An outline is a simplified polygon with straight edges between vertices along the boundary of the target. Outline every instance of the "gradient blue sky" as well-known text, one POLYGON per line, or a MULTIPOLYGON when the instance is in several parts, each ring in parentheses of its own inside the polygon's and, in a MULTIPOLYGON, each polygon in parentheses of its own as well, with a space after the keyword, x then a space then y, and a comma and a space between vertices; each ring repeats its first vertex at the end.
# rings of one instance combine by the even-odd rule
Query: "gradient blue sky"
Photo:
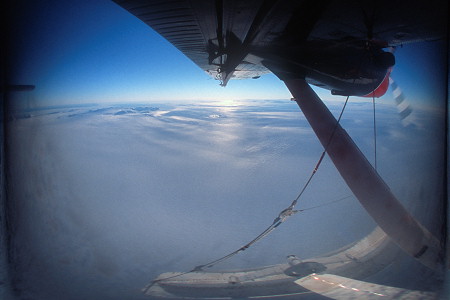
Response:
MULTIPOLYGON (((281 81, 272 74, 266 75, 257 80, 232 80, 226 88, 219 87, 219 82, 212 79, 179 51, 145 24, 110 0, 52 1, 35 1, 19 8, 21 23, 13 25, 13 31, 16 38, 12 46, 14 53, 18 54, 12 64, 15 74, 12 78, 14 84, 35 84, 37 89, 25 97, 31 98, 38 105, 80 103, 130 101, 207 100, 272 99, 287 99, 291 97, 287 89, 281 81)), ((417 43, 404 46, 396 51, 397 63, 393 73, 395 79, 405 92, 409 100, 421 104, 427 103, 432 104, 440 97, 432 94, 444 89, 441 83, 445 69, 445 61, 434 43, 417 43)), ((331 98, 329 91, 319 89, 322 97, 331 98)), ((388 92, 387 97, 393 98, 388 92)))

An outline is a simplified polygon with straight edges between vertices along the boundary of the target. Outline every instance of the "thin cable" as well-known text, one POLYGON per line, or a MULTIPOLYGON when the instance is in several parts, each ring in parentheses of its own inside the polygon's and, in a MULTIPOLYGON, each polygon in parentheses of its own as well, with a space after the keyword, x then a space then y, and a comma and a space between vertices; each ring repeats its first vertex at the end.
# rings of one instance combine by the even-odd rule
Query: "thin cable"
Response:
POLYGON ((219 263, 226 260, 239 253, 246 250, 252 245, 268 235, 289 217, 298 212, 312 209, 320 207, 352 197, 350 195, 331 202, 300 210, 294 210, 294 207, 309 185, 321 164, 329 146, 331 143, 335 134, 349 99, 349 96, 347 96, 338 118, 331 134, 311 174, 298 195, 292 202, 289 207, 281 211, 278 216, 265 230, 252 240, 238 249, 222 257, 202 265, 197 266, 192 270, 174 275, 169 277, 154 280, 145 288, 147 290, 156 283, 181 276, 189 273, 202 271, 206 268, 210 268, 219 263))
MULTIPOLYGON (((192 270, 180 273, 167 277, 153 280, 144 290, 145 292, 149 289, 156 283, 179 277, 191 273, 201 271, 205 268, 210 268, 219 263, 237 254, 242 251, 244 251, 252 245, 266 236, 277 227, 284 221, 281 217, 277 217, 271 225, 259 235, 251 241, 237 250, 227 255, 215 260, 205 264, 197 266, 192 270)), ((354 195, 349 195, 338 199, 318 205, 306 208, 296 211, 297 212, 301 212, 318 208, 322 207, 338 202, 342 201, 351 197, 354 195)))
POLYGON ((298 210, 302 212, 305 211, 322 207, 327 206, 331 204, 339 202, 349 198, 353 197, 353 195, 349 195, 329 202, 324 203, 319 205, 306 208, 298 210))
POLYGON ((299 199, 303 194, 313 178, 322 162, 325 155, 338 127, 345 109, 347 105, 349 98, 349 96, 347 96, 338 118, 331 134, 318 161, 311 174, 309 178, 294 201, 292 202, 290 207, 294 207, 297 203, 299 199))
POLYGON ((376 110, 375 97, 373 94, 372 98, 373 106, 373 125, 374 143, 374 167, 376 171, 377 169, 377 135, 376 116, 376 110))
POLYGON ((258 241, 266 236, 283 222, 286 219, 279 216, 275 219, 273 223, 254 239, 245 245, 234 251, 220 258, 207 263, 202 265, 197 266, 191 270, 167 277, 153 280, 144 290, 148 290, 150 287, 159 282, 164 281, 185 275, 187 274, 204 270, 204 268, 210 268, 219 263, 230 258, 235 255, 242 251, 244 251, 252 245, 258 241))
MULTIPOLYGON (((194 269, 171 276, 159 279, 154 280, 143 290, 147 290, 156 283, 179 277, 191 273, 201 271, 205 268, 210 268, 219 263, 237 254, 242 251, 244 251, 248 248, 253 244, 260 240, 269 234, 284 221, 282 217, 278 216, 270 226, 255 238, 251 241, 237 250, 231 253, 220 258, 205 264, 197 266, 194 269)), ((322 207, 338 202, 342 201, 351 197, 354 195, 349 195, 338 199, 318 205, 302 209, 295 212, 301 212, 318 208, 322 207)))
POLYGON ((305 191, 309 185, 321 164, 329 146, 330 145, 338 127, 341 119, 344 112, 350 96, 347 96, 338 118, 331 134, 318 161, 315 166, 310 176, 298 195, 292 202, 289 207, 280 212, 279 216, 275 219, 271 225, 259 235, 251 241, 242 247, 235 251, 231 253, 213 261, 206 264, 195 267, 192 271, 200 271, 204 268, 209 268, 231 257, 248 248, 253 244, 260 240, 269 234, 289 217, 302 210, 293 210, 299 199, 305 191))

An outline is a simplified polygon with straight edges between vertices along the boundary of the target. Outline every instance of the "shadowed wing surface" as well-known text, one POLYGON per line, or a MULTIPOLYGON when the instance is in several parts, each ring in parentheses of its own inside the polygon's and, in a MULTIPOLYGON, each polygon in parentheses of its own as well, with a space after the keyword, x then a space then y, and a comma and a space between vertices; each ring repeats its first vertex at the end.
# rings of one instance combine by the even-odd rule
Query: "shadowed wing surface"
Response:
MULTIPOLYGON (((143 21, 170 42, 202 69, 225 85, 231 79, 255 78, 270 72, 261 61, 281 49, 290 49, 294 52, 302 52, 305 60, 301 65, 307 65, 308 69, 333 64, 326 55, 309 64, 311 54, 326 49, 350 56, 354 55, 353 50, 361 50, 369 39, 379 47, 394 46, 411 42, 436 39, 442 36, 445 25, 445 13, 447 4, 442 0, 422 1, 347 1, 313 0, 294 1, 288 0, 251 0, 247 1, 227 0, 171 0, 167 1, 155 0, 113 0, 143 21)), ((320 86, 320 79, 309 81, 320 86)))

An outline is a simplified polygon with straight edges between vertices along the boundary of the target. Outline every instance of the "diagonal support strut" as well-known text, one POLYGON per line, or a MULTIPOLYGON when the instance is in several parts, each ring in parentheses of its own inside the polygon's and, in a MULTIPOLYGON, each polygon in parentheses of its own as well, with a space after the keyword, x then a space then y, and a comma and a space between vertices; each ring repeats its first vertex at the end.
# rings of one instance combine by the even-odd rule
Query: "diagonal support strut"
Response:
POLYGON ((424 265, 436 271, 442 268, 442 248, 440 242, 407 211, 392 193, 387 185, 372 166, 348 134, 340 125, 325 105, 304 79, 285 79, 285 83, 323 146, 326 147, 327 153, 343 178, 356 197, 365 209, 386 234, 405 252, 416 259, 424 265), (332 131, 335 130, 332 141, 328 144, 332 131))

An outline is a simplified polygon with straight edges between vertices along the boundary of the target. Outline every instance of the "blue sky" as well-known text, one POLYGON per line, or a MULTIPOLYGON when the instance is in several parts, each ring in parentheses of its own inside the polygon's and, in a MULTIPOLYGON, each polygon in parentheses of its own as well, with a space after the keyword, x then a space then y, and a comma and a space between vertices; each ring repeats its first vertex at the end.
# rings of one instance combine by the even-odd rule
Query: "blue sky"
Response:
MULTIPOLYGON (((13 45, 14 52, 18 54, 12 68, 17 71, 12 81, 18 84, 35 84, 37 89, 30 95, 23 96, 30 98, 39 105, 93 102, 190 100, 286 99, 291 97, 287 89, 281 81, 272 74, 264 76, 257 80, 232 80, 227 87, 223 88, 173 46, 161 37, 145 24, 110 0, 98 0, 92 1, 82 0, 75 3, 68 1, 40 1, 28 3, 29 9, 20 8, 23 24, 15 25, 14 30, 17 40, 13 45)), ((412 102, 423 103, 425 98, 437 99, 429 93, 443 88, 436 83, 446 68, 438 57, 435 43, 419 43, 405 46, 397 50, 397 64, 392 75, 412 102)), ((329 91, 319 90, 322 97, 331 98, 329 91)))

